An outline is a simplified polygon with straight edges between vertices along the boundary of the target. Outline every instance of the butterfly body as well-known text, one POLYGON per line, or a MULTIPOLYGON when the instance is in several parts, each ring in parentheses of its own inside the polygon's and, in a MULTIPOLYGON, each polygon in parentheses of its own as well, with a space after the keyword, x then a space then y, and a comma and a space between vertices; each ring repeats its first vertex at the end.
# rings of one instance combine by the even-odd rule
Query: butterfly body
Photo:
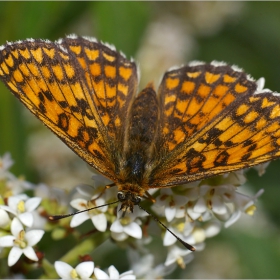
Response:
POLYGON ((151 83, 137 95, 138 77, 136 64, 111 47, 91 38, 72 36, 54 42, 41 40, 29 40, 6 44, 0 48, 0 78, 4 83, 21 102, 78 155, 102 174, 112 180, 122 194, 125 209, 131 209, 149 189, 170 187, 256 165, 280 157, 280 96, 262 87, 239 68, 222 63, 214 62, 208 64, 197 62, 166 72, 156 93, 151 83))

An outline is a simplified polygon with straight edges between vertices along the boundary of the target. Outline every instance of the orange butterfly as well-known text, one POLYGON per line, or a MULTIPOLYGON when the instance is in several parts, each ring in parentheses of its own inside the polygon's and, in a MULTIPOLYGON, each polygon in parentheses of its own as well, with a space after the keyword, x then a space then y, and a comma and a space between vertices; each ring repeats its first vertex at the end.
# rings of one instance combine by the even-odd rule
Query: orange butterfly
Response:
POLYGON ((18 99, 78 155, 102 174, 112 180, 119 190, 118 198, 122 203, 122 210, 133 210, 133 206, 140 203, 140 197, 149 196, 147 191, 152 188, 165 188, 256 165, 280 157, 280 95, 261 88, 262 80, 256 82, 237 67, 215 62, 209 64, 193 62, 183 67, 165 72, 157 93, 151 83, 137 95, 138 80, 136 64, 110 46, 89 38, 72 35, 54 42, 46 40, 28 40, 9 43, 0 48, 0 78, 18 99))

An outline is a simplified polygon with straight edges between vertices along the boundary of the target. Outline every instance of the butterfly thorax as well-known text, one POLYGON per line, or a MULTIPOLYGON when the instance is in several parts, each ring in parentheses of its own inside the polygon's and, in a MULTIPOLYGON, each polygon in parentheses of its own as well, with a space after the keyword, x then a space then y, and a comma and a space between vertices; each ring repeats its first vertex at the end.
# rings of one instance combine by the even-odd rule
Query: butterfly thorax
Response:
POLYGON ((134 196, 140 196, 140 197, 144 196, 146 190, 140 185, 133 183, 126 183, 118 185, 118 191, 124 193, 129 193, 134 196))

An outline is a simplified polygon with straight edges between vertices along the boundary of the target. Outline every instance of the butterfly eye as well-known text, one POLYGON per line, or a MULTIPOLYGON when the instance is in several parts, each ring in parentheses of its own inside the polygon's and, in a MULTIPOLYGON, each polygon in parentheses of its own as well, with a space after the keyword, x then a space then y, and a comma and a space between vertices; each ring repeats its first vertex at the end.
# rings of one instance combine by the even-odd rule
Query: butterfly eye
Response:
POLYGON ((127 199, 126 195, 122 192, 118 192, 117 197, 119 201, 125 201, 127 199))
POLYGON ((141 198, 138 196, 134 196, 136 197, 132 197, 131 201, 132 201, 134 205, 138 205, 141 201, 141 198))

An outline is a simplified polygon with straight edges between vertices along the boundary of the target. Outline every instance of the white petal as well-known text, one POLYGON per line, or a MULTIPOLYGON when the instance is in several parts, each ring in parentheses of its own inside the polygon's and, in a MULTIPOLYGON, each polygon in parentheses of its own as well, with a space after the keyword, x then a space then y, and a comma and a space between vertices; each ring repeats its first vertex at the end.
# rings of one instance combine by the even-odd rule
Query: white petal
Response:
POLYGON ((119 279, 136 279, 136 276, 131 274, 127 275, 125 275, 120 277, 119 279))
POLYGON ((216 235, 220 232, 220 227, 221 229, 220 223, 217 221, 213 221, 211 222, 205 226, 205 229, 204 227, 206 237, 208 238, 212 237, 216 235))
POLYGON ((11 154, 8 152, 7 152, 2 156, 2 160, 0 156, 1 167, 2 169, 7 170, 14 164, 14 162, 11 157, 11 154))
POLYGON ((158 198, 157 196, 156 202, 151 206, 157 208, 165 207, 167 203, 166 204, 166 200, 161 200, 160 197, 161 199, 160 195, 158 198))
POLYGON ((127 234, 123 232, 119 233, 113 232, 111 230, 111 236, 114 240, 119 241, 123 241, 128 238, 128 235, 127 234))
POLYGON ((32 213, 28 212, 24 212, 24 213, 18 215, 19 220, 25 225, 25 226, 30 227, 33 225, 33 217, 32 213))
POLYGON ((163 245, 165 246, 169 246, 174 244, 177 240, 170 232, 166 231, 165 236, 164 234, 163 245))
POLYGON ((178 195, 174 195, 174 199, 176 206, 176 208, 178 208, 185 205, 188 201, 189 200, 187 196, 178 195))
POLYGON ((208 185, 201 185, 200 188, 200 195, 203 196, 208 192, 211 187, 208 185))
POLYGON ((25 202, 25 207, 27 212, 30 212, 34 210, 38 207, 41 202, 42 199, 38 197, 34 197, 29 199, 25 202))
MULTIPOLYGON (((105 199, 101 197, 102 198, 99 198, 95 200, 96 206, 101 206, 105 204, 106 203, 105 199)), ((106 212, 108 210, 108 206, 104 206, 98 209, 101 210, 99 211, 106 212)))
POLYGON ((12 266, 17 262, 20 257, 22 253, 22 250, 18 247, 13 247, 10 252, 8 258, 8 266, 12 266))
POLYGON ((93 216, 91 219, 93 223, 97 230, 102 231, 100 232, 105 232, 107 227, 107 220, 105 214, 100 214, 93 216))
POLYGON ((227 213, 227 209, 225 204, 223 202, 220 197, 216 196, 215 195, 212 199, 212 206, 213 212, 219 215, 222 215, 227 213))
MULTIPOLYGON (((25 194, 18 194, 13 197, 15 197, 19 199, 19 202, 21 200, 25 201, 30 198, 25 194)), ((24 185, 26 183, 28 186, 28 182, 24 182, 20 180, 16 181, 16 183, 17 185, 19 181, 19 183, 24 185)))
POLYGON ((117 233, 119 233, 123 232, 123 227, 120 222, 119 220, 115 220, 111 226, 110 229, 110 231, 117 233))
POLYGON ((20 198, 16 196, 12 196, 8 198, 8 205, 12 210, 17 211, 17 206, 20 201, 20 198))
POLYGON ((38 243, 41 239, 44 233, 44 231, 42 230, 31 230, 27 232, 26 231, 25 238, 27 241, 29 246, 33 246, 38 243))
POLYGON ((197 243, 201 243, 206 239, 206 235, 204 229, 200 228, 195 228, 193 232, 192 233, 191 237, 194 238, 196 245, 197 243))
POLYGON ((88 212, 84 212, 73 216, 71 221, 70 223, 70 227, 76 227, 78 226, 90 218, 88 214, 88 212))
POLYGON ((0 228, 3 228, 7 226, 10 222, 11 221, 8 214, 5 210, 1 209, 0 210, 0 228))
POLYGON ((192 218, 191 219, 195 220, 199 218, 201 215, 201 213, 195 212, 194 212, 192 208, 188 208, 187 211, 188 215, 192 218))
POLYGON ((167 196, 173 196, 173 192, 171 188, 162 188, 160 192, 162 197, 162 195, 167 196))
POLYGON ((64 262, 60 261, 56 261, 54 264, 57 274, 63 279, 71 279, 71 275, 70 274, 73 269, 70 265, 64 262))
POLYGON ((14 246, 14 242, 13 242, 15 239, 15 237, 10 235, 8 236, 4 236, 0 238, 0 247, 10 247, 14 246))
POLYGON ((91 197, 93 195, 94 191, 95 190, 93 186, 88 185, 84 184, 77 186, 76 189, 78 193, 86 197, 91 197))
POLYGON ((175 245, 176 246, 172 246, 168 253, 167 258, 164 264, 167 266, 171 265, 173 263, 180 257, 185 256, 191 253, 189 250, 184 250, 180 248, 175 245))
POLYGON ((182 209, 180 208, 178 209, 177 209, 175 217, 178 218, 182 218, 186 216, 185 210, 183 207, 182 209))
POLYGON ((74 208, 78 210, 82 210, 86 209, 86 207, 82 205, 87 205, 87 200, 79 198, 77 199, 75 199, 70 202, 70 205, 74 208))
POLYGON ((141 227, 136 223, 134 222, 132 223, 131 223, 124 227, 124 232, 131 236, 135 238, 140 239, 142 238, 142 231, 141 227))
POLYGON ((19 232, 23 230, 23 226, 22 225, 18 219, 18 218, 15 217, 12 222, 11 225, 11 231, 13 235, 17 238, 19 233, 19 232))
POLYGON ((197 213, 203 213, 207 211, 207 207, 205 201, 206 200, 202 197, 200 197, 197 201, 194 207, 193 206, 193 211, 197 213))
POLYGON ((76 269, 76 271, 80 277, 80 278, 85 279, 89 278, 93 273, 94 269, 94 262, 90 261, 86 261, 88 262, 83 262, 76 266, 78 267, 74 268, 76 269))
POLYGON ((117 269, 112 265, 108 268, 109 276, 110 274, 110 279, 119 279, 119 273, 117 269))
POLYGON ((98 268, 95 268, 94 271, 95 277, 98 279, 110 279, 109 277, 105 272, 98 268))
POLYGON ((34 261, 38 261, 38 258, 33 248, 29 246, 23 249, 23 251, 24 255, 28 258, 34 261))
POLYGON ((165 215, 168 222, 172 221, 174 219, 176 212, 176 208, 174 207, 170 208, 172 207, 166 207, 165 210, 165 215))
POLYGON ((125 272, 120 275, 119 279, 136 279, 136 277, 137 276, 133 275, 133 271, 131 270, 126 272, 125 272))
POLYGON ((13 214, 13 215, 17 216, 17 212, 10 207, 5 205, 0 205, 0 208, 8 212, 13 214))
POLYGON ((226 221, 224 225, 225 227, 226 228, 227 228, 237 221, 241 215, 241 211, 240 210, 236 210, 232 215, 229 220, 226 221))

